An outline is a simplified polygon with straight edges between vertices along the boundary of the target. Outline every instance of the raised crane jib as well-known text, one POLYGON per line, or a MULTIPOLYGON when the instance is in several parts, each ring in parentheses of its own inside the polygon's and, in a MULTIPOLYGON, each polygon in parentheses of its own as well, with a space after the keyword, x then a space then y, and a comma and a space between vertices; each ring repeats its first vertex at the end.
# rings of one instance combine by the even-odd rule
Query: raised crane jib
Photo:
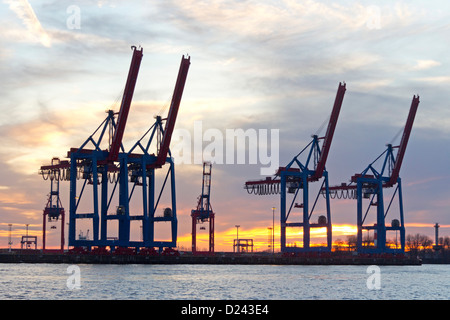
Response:
POLYGON ((346 84, 339 83, 339 84, 334 104, 327 129, 322 146, 322 148, 319 159, 317 165, 315 173, 310 180, 317 180, 321 178, 325 169, 325 166, 329 152, 333 137, 339 115, 341 108, 344 96, 346 89, 346 84))
POLYGON ((399 175, 400 170, 408 142, 417 110, 420 101, 418 94, 416 97, 414 94, 411 104, 408 117, 406 123, 398 150, 397 156, 395 162, 391 175, 391 177, 387 185, 392 186, 397 182, 399 175))
POLYGON ((141 62, 143 54, 143 48, 137 48, 134 46, 132 46, 133 52, 131 63, 126 84, 123 96, 119 113, 116 128, 113 137, 108 157, 108 161, 117 161, 123 137, 128 116, 133 95, 141 62))
POLYGON ((167 155, 169 150, 171 139, 175 124, 181 100, 187 76, 190 64, 190 57, 185 57, 183 56, 181 60, 179 71, 176 83, 174 90, 170 107, 165 125, 164 131, 159 152, 157 158, 156 162, 154 164, 155 167, 161 167, 166 161, 167 155))

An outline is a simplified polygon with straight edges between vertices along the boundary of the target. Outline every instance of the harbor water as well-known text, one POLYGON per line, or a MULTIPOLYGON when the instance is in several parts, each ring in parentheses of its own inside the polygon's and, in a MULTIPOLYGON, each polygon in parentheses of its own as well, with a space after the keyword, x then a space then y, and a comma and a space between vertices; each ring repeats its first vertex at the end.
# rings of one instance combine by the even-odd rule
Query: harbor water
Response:
POLYGON ((44 264, 9 263, 0 265, 0 300, 7 300, 157 300, 340 300, 448 300, 450 296, 450 265, 426 264, 419 266, 324 266, 288 265, 136 265, 44 264))

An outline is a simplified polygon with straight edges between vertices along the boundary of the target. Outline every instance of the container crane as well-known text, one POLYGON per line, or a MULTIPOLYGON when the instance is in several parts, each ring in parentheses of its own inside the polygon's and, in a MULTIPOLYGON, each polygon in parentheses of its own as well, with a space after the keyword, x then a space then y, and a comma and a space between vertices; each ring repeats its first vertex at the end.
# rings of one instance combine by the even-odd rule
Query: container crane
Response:
POLYGON ((386 150, 364 169, 362 172, 351 177, 350 184, 342 183, 341 185, 329 187, 328 191, 323 188, 322 193, 329 192, 332 199, 337 198, 348 198, 357 200, 357 248, 358 252, 367 253, 403 253, 405 248, 405 231, 402 192, 401 180, 399 174, 419 103, 419 96, 414 96, 412 100, 408 116, 401 140, 400 145, 396 146, 388 144, 386 150), (386 235, 387 231, 400 231, 400 249, 395 248, 393 249, 386 246, 386 235), (390 227, 385 224, 386 217, 390 210, 396 196, 398 197, 399 219, 393 219, 390 227), (372 248, 363 245, 363 230, 374 230, 374 244, 372 248), (376 223, 371 225, 365 223, 368 215, 372 207, 376 207, 376 223), (390 188, 395 186, 395 190, 388 201, 387 207, 385 209, 384 189, 390 188), (375 169, 375 163, 384 155, 385 157, 380 171, 375 169), (369 200, 367 208, 363 213, 363 200, 369 200), (394 154, 394 149, 398 150, 396 156, 394 154))
POLYGON ((68 161, 65 160, 61 161, 58 157, 53 157, 50 165, 41 167, 39 172, 43 177, 46 180, 50 179, 50 193, 48 197, 47 203, 43 212, 43 236, 42 234, 43 241, 42 250, 46 252, 46 236, 47 232, 46 227, 46 222, 55 222, 60 220, 60 251, 64 252, 64 230, 65 212, 60 197, 60 180, 66 178, 61 175, 66 171, 64 171, 68 166, 68 161))
POLYGON ((117 219, 119 232, 118 246, 127 246, 129 238, 129 223, 127 215, 128 203, 128 197, 125 193, 128 179, 126 166, 123 166, 123 152, 119 155, 119 149, 123 151, 122 140, 142 58, 144 49, 131 46, 133 53, 117 121, 115 121, 115 113, 109 109, 107 117, 87 140, 78 148, 71 148, 67 155, 70 159, 70 189, 69 246, 80 247, 103 246, 108 244, 106 219, 117 219), (112 174, 120 184, 119 191, 119 202, 116 215, 108 215, 108 209, 111 201, 107 202, 108 198, 108 182, 112 174), (92 240, 76 239, 76 227, 78 219, 92 219, 92 240), (92 203, 91 212, 83 213, 78 212, 80 202, 84 194, 87 185, 92 185, 92 203), (106 149, 102 149, 103 138, 108 130, 112 136, 106 149), (83 184, 79 193, 77 193, 77 179, 83 180, 83 184), (88 144, 93 144, 94 149, 87 149, 88 144), (100 218, 102 226, 100 235, 100 218), (101 191, 98 190, 98 185, 101 185, 101 191))
POLYGON ((135 144, 128 152, 126 159, 130 178, 133 185, 131 194, 137 185, 142 187, 143 208, 143 214, 140 216, 131 216, 132 219, 143 219, 143 243, 145 247, 158 247, 161 253, 164 247, 169 249, 176 247, 177 233, 177 227, 175 177, 175 167, 174 162, 170 154, 170 143, 187 77, 188 72, 190 65, 190 57, 184 55, 181 60, 178 74, 167 118, 163 119, 161 116, 157 116, 155 122, 149 129, 135 144), (171 241, 155 241, 155 223, 160 222, 171 222, 171 241), (155 215, 162 196, 166 188, 169 177, 171 204, 171 208, 167 207, 163 210, 163 215, 159 216, 155 215), (157 194, 155 184, 155 170, 161 168, 165 164, 169 164, 162 186, 157 194), (156 144, 157 154, 150 153, 150 147, 156 144), (144 142, 148 135, 150 135, 146 143, 144 142), (162 126, 165 120, 165 127, 162 126))
POLYGON ((191 211, 192 223, 192 250, 193 254, 206 254, 214 254, 214 224, 215 214, 213 211, 210 201, 211 177, 211 171, 212 165, 208 162, 203 162, 203 169, 202 192, 198 199, 197 208, 191 211), (197 251, 197 224, 202 224, 205 222, 209 222, 209 251, 205 252, 197 251))
POLYGON ((156 117, 156 121, 144 135, 129 151, 125 151, 122 141, 144 49, 132 46, 133 53, 119 113, 109 110, 106 118, 79 148, 71 148, 67 155, 70 161, 63 161, 58 165, 40 167, 43 177, 54 169, 62 170, 58 180, 70 180, 69 246, 76 248, 89 247, 103 248, 109 246, 113 251, 120 248, 122 252, 126 252, 128 247, 146 247, 151 250, 156 246, 162 251, 163 247, 176 247, 177 228, 174 165, 169 148, 170 140, 174 127, 191 59, 183 56, 173 96, 168 118, 156 117), (154 222, 171 221, 172 241, 154 241, 154 222), (172 208, 164 208, 163 216, 156 216, 156 210, 170 175, 172 208), (135 188, 142 186, 142 214, 132 215, 129 207, 135 188), (92 239, 76 239, 77 223, 82 220, 91 220, 92 239), (166 162, 170 165, 158 196, 155 186, 155 169, 161 168, 166 162), (130 222, 142 221, 143 241, 130 241, 130 222), (118 236, 110 236, 108 221, 118 221, 118 236), (156 132, 163 140, 157 142, 157 154, 151 153, 149 149, 156 132), (142 145, 143 139, 151 130, 152 134, 147 144, 142 145), (118 203, 113 210, 113 198, 119 190, 118 203), (86 196, 89 185, 92 189, 92 193, 86 196), (109 139, 105 138, 109 131, 109 139), (165 120, 166 127, 162 128, 165 120), (131 191, 128 185, 132 184, 131 191), (80 189, 78 179, 81 183, 80 189))
POLYGON ((281 251, 284 253, 290 253, 316 251, 331 251, 332 241, 332 233, 330 203, 328 189, 328 173, 325 167, 337 122, 343 101, 346 89, 345 83, 339 83, 337 92, 325 137, 312 136, 312 141, 298 154, 292 159, 286 167, 280 167, 274 177, 268 177, 264 180, 252 181, 247 181, 244 187, 249 193, 253 193, 257 195, 276 194, 280 194, 281 251), (325 189, 326 207, 326 216, 321 215, 316 223, 311 223, 311 217, 317 204, 321 191, 320 189, 311 207, 309 201, 310 192, 309 183, 318 181, 323 178, 321 189, 325 189), (294 227, 299 227, 303 228, 303 247, 297 247, 287 246, 286 239, 286 229, 294 227), (311 228, 322 228, 325 227, 327 234, 327 246, 314 247, 310 245, 311 228), (302 211, 302 222, 289 222, 288 220, 294 208, 300 208, 302 211), (309 147, 306 162, 302 163, 299 158, 309 147), (288 193, 293 195, 289 207, 288 204, 288 193), (298 196, 303 199, 301 203, 295 203, 298 196), (322 146, 320 147, 320 140, 323 140, 322 146), (299 196, 300 189, 303 192, 299 196))

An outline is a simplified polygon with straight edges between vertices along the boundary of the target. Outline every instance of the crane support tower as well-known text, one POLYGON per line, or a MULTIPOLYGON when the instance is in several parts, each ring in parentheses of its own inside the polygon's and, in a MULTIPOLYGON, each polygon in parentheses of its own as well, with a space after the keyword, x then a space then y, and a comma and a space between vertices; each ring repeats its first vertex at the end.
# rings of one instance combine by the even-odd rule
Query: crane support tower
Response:
POLYGON ((153 249, 158 246, 159 250, 176 247, 177 227, 174 162, 171 156, 169 147, 190 63, 190 57, 182 57, 181 63, 171 103, 168 118, 157 116, 155 122, 130 150, 126 151, 122 143, 127 120, 143 54, 143 49, 132 46, 132 58, 119 112, 109 110, 105 119, 80 147, 70 149, 67 156, 71 161, 66 161, 62 167, 61 180, 70 180, 69 246, 76 248, 102 248, 109 246, 112 251, 122 247, 126 251, 131 247, 153 249), (155 241, 155 222, 171 222, 171 241, 155 241), (161 216, 157 215, 158 205, 163 192, 170 185, 170 207, 164 208, 161 216), (130 212, 130 203, 140 187, 142 212, 134 214, 130 212), (131 224, 134 220, 141 224, 142 232, 141 240, 131 240, 131 224), (156 169, 162 168, 165 164, 169 165, 164 181, 156 187, 156 169), (92 239, 76 237, 77 225, 86 227, 92 231, 92 239), (156 154, 150 151, 151 146, 156 149, 156 154), (109 134, 109 139, 104 137, 109 134))
POLYGON ((312 141, 284 167, 280 167, 273 177, 268 177, 264 180, 252 181, 246 181, 244 188, 249 192, 257 195, 280 194, 280 214, 281 234, 280 239, 282 252, 292 254, 300 252, 330 252, 332 245, 332 233, 330 201, 328 190, 328 173, 325 167, 346 89, 345 83, 339 83, 338 89, 325 136, 321 137, 313 134, 312 141), (287 228, 303 228, 303 247, 287 246, 287 228), (327 238, 326 246, 311 246, 311 228, 326 228, 327 238), (316 223, 311 222, 311 218, 323 189, 325 190, 325 206, 326 216, 320 215, 316 223), (310 183, 322 180, 321 185, 314 200, 310 204, 310 194, 313 194, 310 183), (291 222, 290 217, 295 219, 294 207, 301 209, 300 222, 291 222), (306 161, 302 163, 300 159, 301 154, 306 156, 306 161), (301 201, 296 203, 297 198, 301 201), (320 141, 323 142, 320 148, 320 141), (305 151, 309 148, 309 153, 305 151))
POLYGON ((122 140, 140 66, 143 54, 143 49, 132 46, 132 58, 117 121, 113 111, 109 109, 107 117, 89 138, 78 148, 71 148, 67 156, 70 158, 70 204, 69 227, 69 246, 80 247, 104 246, 113 242, 112 246, 117 245, 123 247, 128 247, 130 234, 129 225, 127 188, 128 184, 127 168, 124 162, 126 154, 122 144, 122 140), (111 178, 115 182, 113 192, 119 183, 119 204, 115 214, 108 214, 109 205, 108 196, 108 182, 111 178), (82 238, 76 239, 76 233, 77 225, 81 220, 90 221, 90 227, 92 231, 92 240, 82 238), (106 220, 118 220, 118 239, 109 241, 106 238, 107 231, 106 220), (105 149, 102 149, 103 141, 106 132, 112 134, 105 149), (92 188, 92 195, 86 195, 86 189, 92 188), (83 181, 79 190, 77 180, 83 181), (94 149, 88 149, 91 144, 94 149), (99 184, 101 187, 99 193, 99 184))
POLYGON ((130 150, 125 158, 126 163, 121 166, 128 166, 128 174, 132 183, 131 195, 137 186, 141 187, 141 192, 143 200, 142 206, 143 214, 130 216, 130 219, 142 220, 143 232, 143 239, 142 243, 136 242, 131 245, 134 246, 142 245, 147 248, 158 247, 160 252, 165 248, 171 249, 176 247, 177 237, 177 219, 176 200, 175 177, 175 165, 173 159, 170 154, 170 143, 176 120, 190 64, 190 57, 183 56, 181 61, 177 78, 167 118, 164 119, 160 116, 156 116, 156 121, 149 129, 135 144, 130 150), (155 223, 168 222, 171 224, 171 241, 157 241, 155 235, 155 223), (171 207, 164 208, 162 214, 157 214, 157 210, 165 190, 168 189, 170 184, 170 195, 171 207), (167 171, 164 176, 164 180, 159 188, 156 188, 156 170, 161 168, 168 163, 167 171), (157 154, 151 153, 149 148, 153 145, 156 145, 157 154), (144 142, 149 134, 147 143, 144 142))
POLYGON ((46 227, 46 222, 55 222, 60 221, 60 251, 64 252, 64 228, 65 212, 60 197, 60 180, 66 178, 61 175, 65 172, 64 169, 68 163, 67 161, 61 161, 59 158, 55 157, 51 159, 51 165, 47 166, 42 166, 40 169, 40 173, 45 180, 50 179, 50 192, 47 203, 43 212, 43 233, 42 237, 43 241, 42 250, 46 252, 46 236, 47 232, 46 227))
POLYGON ((352 176, 349 184, 343 183, 341 185, 329 187, 328 191, 323 188, 322 192, 330 193, 332 199, 337 198, 357 199, 357 251, 363 253, 404 253, 405 247, 405 230, 401 180, 399 174, 419 103, 419 96, 414 96, 412 100, 408 116, 401 140, 400 145, 396 146, 388 144, 386 150, 371 163, 360 173, 352 176), (400 249, 396 243, 394 249, 386 245, 387 238, 387 231, 393 231, 400 233, 400 249), (390 226, 386 225, 386 220, 387 216, 392 210, 393 206, 393 202, 396 197, 398 198, 398 216, 392 220, 390 226), (364 245, 363 230, 368 231, 373 230, 373 245, 364 245), (367 222, 370 212, 373 207, 376 211, 376 222, 371 224, 367 222), (375 163, 385 155, 381 169, 375 169, 375 163), (396 186, 391 194, 386 195, 386 189, 396 186), (364 211, 363 207, 365 200, 367 207, 364 211), (396 156, 394 154, 394 149, 398 150, 396 156))
POLYGON ((192 250, 193 254, 214 254, 214 224, 215 214, 213 211, 210 201, 211 179, 211 173, 212 165, 208 162, 203 162, 203 169, 202 192, 198 199, 197 208, 191 211, 192 223, 192 250), (209 222, 209 250, 205 252, 199 251, 197 249, 197 225, 205 223, 205 222, 209 222))

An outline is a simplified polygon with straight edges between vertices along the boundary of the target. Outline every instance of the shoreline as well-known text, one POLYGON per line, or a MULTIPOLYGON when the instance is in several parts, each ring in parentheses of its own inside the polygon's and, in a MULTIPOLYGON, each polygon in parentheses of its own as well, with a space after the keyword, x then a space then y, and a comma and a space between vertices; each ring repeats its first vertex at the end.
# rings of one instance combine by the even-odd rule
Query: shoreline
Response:
POLYGON ((39 250, 34 250, 25 252, 0 252, 0 263, 36 263, 99 264, 214 264, 271 265, 404 265, 422 265, 422 260, 418 258, 413 258, 403 255, 368 255, 336 254, 302 254, 294 256, 284 256, 280 254, 218 253, 210 255, 193 255, 190 253, 185 253, 169 255, 147 255, 133 254, 129 255, 121 254, 100 254, 84 253, 86 254, 51 252, 43 252, 39 250))

